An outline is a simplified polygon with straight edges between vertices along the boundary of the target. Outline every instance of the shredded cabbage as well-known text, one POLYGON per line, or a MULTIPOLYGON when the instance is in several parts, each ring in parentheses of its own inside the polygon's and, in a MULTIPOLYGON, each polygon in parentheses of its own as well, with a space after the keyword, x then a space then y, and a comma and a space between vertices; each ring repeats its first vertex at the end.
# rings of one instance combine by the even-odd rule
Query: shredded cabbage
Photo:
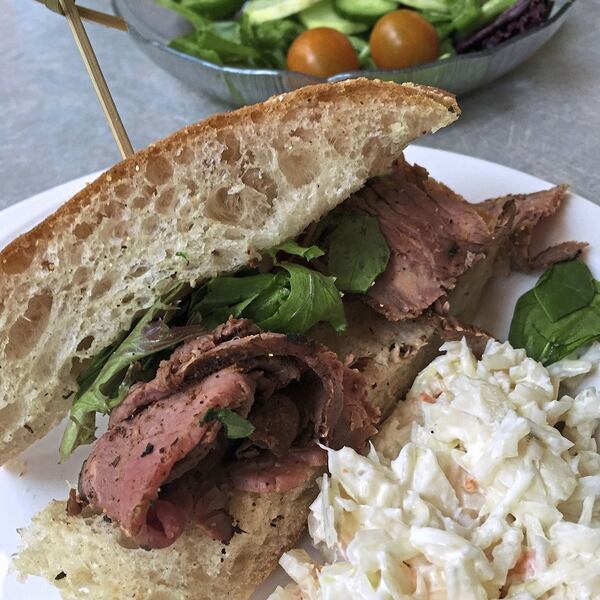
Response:
POLYGON ((394 416, 402 445, 394 455, 373 448, 365 458, 348 448, 328 451, 328 471, 320 482, 320 494, 310 508, 309 533, 325 561, 316 564, 305 551, 294 550, 283 555, 280 563, 296 584, 277 589, 270 600, 342 600, 360 598, 379 600, 484 599, 495 598, 564 600, 600 597, 600 463, 596 435, 600 419, 600 395, 591 387, 573 396, 559 396, 560 384, 569 378, 580 378, 593 369, 600 349, 596 344, 579 356, 567 358, 548 369, 508 344, 490 341, 481 360, 477 360, 465 341, 444 344, 443 353, 418 375, 405 401, 394 416))

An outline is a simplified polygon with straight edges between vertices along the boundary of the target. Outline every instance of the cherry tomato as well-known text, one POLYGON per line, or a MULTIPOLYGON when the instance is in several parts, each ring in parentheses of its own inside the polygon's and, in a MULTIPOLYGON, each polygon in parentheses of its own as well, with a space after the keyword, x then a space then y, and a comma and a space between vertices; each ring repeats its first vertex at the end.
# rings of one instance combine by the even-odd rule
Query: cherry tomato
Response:
POLYGON ((343 72, 357 70, 359 66, 358 56, 347 37, 335 29, 324 27, 306 30, 295 39, 288 50, 286 64, 288 70, 295 71, 309 75, 326 77, 343 72))
POLYGON ((371 55, 377 66, 382 69, 396 69, 408 67, 433 61, 439 57, 439 40, 436 30, 430 23, 417 13, 410 10, 402 9, 388 13, 377 21, 370 35, 371 55))

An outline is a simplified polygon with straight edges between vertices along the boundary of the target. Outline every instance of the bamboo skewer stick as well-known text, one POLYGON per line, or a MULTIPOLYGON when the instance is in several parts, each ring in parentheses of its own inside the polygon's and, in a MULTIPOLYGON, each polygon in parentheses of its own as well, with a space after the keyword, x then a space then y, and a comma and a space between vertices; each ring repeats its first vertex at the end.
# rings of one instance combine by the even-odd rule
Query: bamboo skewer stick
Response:
MULTIPOLYGON (((128 25, 123 19, 114 15, 107 14, 96 10, 80 6, 76 6, 77 11, 82 19, 106 26, 110 28, 117 29, 124 32, 128 31, 128 25)), ((64 16, 64 12, 60 4, 60 0, 36 0, 44 5, 50 10, 64 16)))
MULTIPOLYGON (((134 151, 104 77, 81 19, 81 12, 82 8, 75 5, 74 0, 58 0, 63 13, 66 17, 101 105, 123 159, 132 155, 134 151)), ((103 15, 108 18, 111 15, 103 15)))

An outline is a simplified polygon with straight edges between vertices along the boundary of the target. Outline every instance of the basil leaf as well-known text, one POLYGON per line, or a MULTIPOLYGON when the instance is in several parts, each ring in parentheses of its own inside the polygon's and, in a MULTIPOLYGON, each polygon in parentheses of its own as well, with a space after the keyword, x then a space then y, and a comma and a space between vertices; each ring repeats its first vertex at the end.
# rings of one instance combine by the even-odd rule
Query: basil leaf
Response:
POLYGON ((220 409, 210 409, 206 414, 202 422, 205 423, 214 420, 218 420, 222 422, 226 431, 226 437, 230 439, 239 439, 248 437, 254 432, 255 428, 249 421, 233 411, 225 408, 220 409))
POLYGON ((315 259, 324 255, 324 252, 317 246, 302 247, 294 241, 288 241, 273 247, 265 252, 265 254, 269 255, 275 260, 278 252, 283 252, 290 255, 301 257, 308 261, 315 259))
POLYGON ((343 291, 361 293, 366 293, 373 284, 378 276, 385 271, 390 257, 389 247, 381 231, 376 217, 348 212, 338 215, 333 228, 327 237, 328 247, 327 253, 329 274, 336 278, 336 286, 343 291))
POLYGON ((168 313, 177 310, 176 304, 190 291, 186 284, 176 284, 145 313, 133 329, 116 348, 104 349, 78 379, 80 387, 74 398, 69 417, 69 421, 62 437, 60 448, 61 459, 66 459, 78 445, 89 443, 94 439, 95 421, 95 413, 107 414, 125 398, 123 384, 133 372, 132 367, 139 361, 171 347, 204 331, 204 326, 197 325, 170 328, 167 324, 168 313))
POLYGON ((289 285, 290 293, 277 310, 272 316, 257 323, 261 327, 267 330, 288 333, 304 333, 320 322, 327 322, 338 332, 344 331, 347 325, 343 305, 340 294, 335 285, 335 280, 309 268, 303 266, 285 262, 280 264, 290 275, 289 285))
POLYGON ((595 290, 593 277, 587 266, 580 259, 558 263, 549 268, 540 278, 534 288, 536 298, 551 321, 555 322, 565 316, 590 304, 594 298, 595 290))

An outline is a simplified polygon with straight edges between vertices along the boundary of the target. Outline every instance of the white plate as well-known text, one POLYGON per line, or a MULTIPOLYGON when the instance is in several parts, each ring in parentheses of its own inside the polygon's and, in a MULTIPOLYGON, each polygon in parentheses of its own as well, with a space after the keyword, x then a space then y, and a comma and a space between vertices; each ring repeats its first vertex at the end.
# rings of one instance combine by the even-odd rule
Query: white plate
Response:
MULTIPOLYGON (((36 578, 29 578, 25 584, 18 583, 14 573, 7 573, 10 557, 18 547, 19 539, 17 528, 26 527, 33 515, 44 507, 51 498, 65 498, 67 490, 66 481, 76 482, 79 468, 88 450, 81 448, 64 465, 59 465, 57 452, 61 431, 57 429, 33 446, 14 464, 0 469, 0 597, 6 600, 59 600, 59 593, 46 582, 36 578)), ((432 174, 471 201, 475 201, 512 192, 530 192, 549 187, 548 183, 526 174, 492 163, 462 155, 420 147, 411 147, 406 151, 407 158, 425 166, 432 174)), ((74 181, 40 194, 0 212, 0 248, 17 235, 30 228, 95 177, 91 175, 74 181)), ((497 279, 488 287, 481 305, 478 323, 498 337, 505 338, 516 299, 534 283, 536 277, 514 274, 507 278, 497 279)), ((578 196, 571 196, 564 209, 558 217, 549 220, 541 229, 537 238, 538 243, 572 239, 594 241, 600 226, 600 207, 578 196)), ((286 581, 282 573, 276 573, 257 592, 253 599, 263 600, 277 583, 286 581)), ((600 275, 600 250, 592 248, 586 253, 586 261, 596 276, 600 275)))

